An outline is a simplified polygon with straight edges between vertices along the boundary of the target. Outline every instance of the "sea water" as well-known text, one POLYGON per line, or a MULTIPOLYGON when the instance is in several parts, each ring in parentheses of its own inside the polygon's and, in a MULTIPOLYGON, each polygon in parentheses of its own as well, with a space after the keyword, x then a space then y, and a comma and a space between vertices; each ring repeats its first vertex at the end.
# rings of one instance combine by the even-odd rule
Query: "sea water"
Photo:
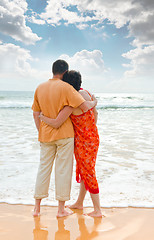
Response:
MULTIPOLYGON (((100 201, 102 207, 120 207, 124 206, 149 207, 154 207, 154 94, 118 94, 96 93, 98 101, 97 109, 98 111, 98 122, 97 124, 100 137, 100 145, 96 165, 96 169, 100 192, 100 201)), ((33 92, 0 92, 0 202, 19 204, 35 204, 33 199, 36 176, 39 164, 39 143, 37 139, 37 131, 33 120, 31 106, 33 102, 33 92)), ((49 198, 42 200, 42 204, 56 206, 57 202, 55 198, 54 171, 53 166, 49 191, 49 198)), ((79 185, 75 180, 75 159, 74 164, 72 186, 72 191, 70 204, 76 200, 79 190, 79 185)), ((88 192, 83 206, 93 206, 88 192)))

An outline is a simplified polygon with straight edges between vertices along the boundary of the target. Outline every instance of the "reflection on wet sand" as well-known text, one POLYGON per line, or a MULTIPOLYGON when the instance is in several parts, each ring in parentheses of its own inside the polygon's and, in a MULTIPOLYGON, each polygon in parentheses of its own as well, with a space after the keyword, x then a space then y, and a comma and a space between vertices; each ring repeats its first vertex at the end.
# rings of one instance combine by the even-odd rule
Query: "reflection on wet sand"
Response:
POLYGON ((88 228, 86 224, 85 223, 85 217, 83 215, 83 211, 81 210, 74 210, 74 213, 76 213, 78 220, 79 229, 80 233, 80 236, 75 239, 78 240, 88 240, 93 239, 97 236, 98 236, 99 233, 97 232, 97 228, 102 222, 102 218, 93 218, 94 222, 93 227, 92 225, 91 231, 88 231, 88 228))
POLYGON ((33 232, 34 240, 47 240, 48 238, 48 230, 44 229, 44 227, 42 227, 40 221, 40 217, 35 217, 34 219, 35 225, 35 229, 34 227, 33 232))
MULTIPOLYGON (((66 218, 56 219, 57 207, 46 207, 42 206, 42 216, 35 218, 32 217, 31 212, 34 206, 20 205, 0 204, 0 239, 7 240, 13 239, 18 240, 58 240, 56 239, 65 240, 107 240, 111 239, 116 240, 120 240, 124 239, 131 240, 136 239, 145 240, 154 240, 154 230, 153 226, 154 218, 154 208, 149 209, 143 208, 118 208, 102 209, 105 213, 106 217, 101 219, 94 219, 90 217, 83 215, 83 212, 78 210, 74 211, 74 214, 66 218)), ((85 208, 84 213, 91 211, 91 208, 85 208)))
MULTIPOLYGON (((97 230, 97 228, 102 222, 102 218, 94 218, 93 221, 94 221, 93 225, 90 229, 90 231, 89 232, 88 227, 85 222, 86 219, 87 218, 83 216, 83 211, 81 210, 74 210, 74 214, 78 221, 79 236, 77 238, 73 238, 73 239, 80 240, 88 240, 93 239, 100 234, 99 233, 97 230)), ((55 233, 55 240, 70 240, 70 232, 72 229, 72 233, 74 232, 74 228, 67 230, 65 225, 70 222, 70 218, 68 217, 64 217, 66 218, 58 218, 57 221, 57 226, 58 230, 55 233)), ((48 240, 48 229, 41 224, 41 217, 36 217, 35 219, 34 217, 35 227, 33 230, 33 232, 34 240, 48 240)), ((69 226, 71 226, 70 223, 69 226)))
POLYGON ((58 230, 55 234, 55 240, 70 240, 70 231, 65 229, 65 226, 64 221, 68 218, 61 218, 57 219, 58 221, 58 230))
POLYGON ((100 234, 97 231, 97 227, 101 224, 102 220, 103 219, 97 218, 94 219, 94 224, 91 231, 89 232, 87 227, 85 223, 85 218, 83 217, 79 217, 78 220, 79 228, 80 232, 80 236, 75 239, 78 240, 88 240, 93 239, 100 234))

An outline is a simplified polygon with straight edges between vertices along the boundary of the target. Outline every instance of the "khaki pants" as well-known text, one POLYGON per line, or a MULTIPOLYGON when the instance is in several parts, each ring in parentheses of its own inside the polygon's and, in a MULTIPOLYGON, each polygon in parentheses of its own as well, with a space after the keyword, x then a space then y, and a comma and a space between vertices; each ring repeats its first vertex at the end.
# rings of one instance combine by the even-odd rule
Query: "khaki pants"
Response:
POLYGON ((41 143, 40 146, 40 163, 37 176, 35 188, 35 193, 34 198, 37 199, 41 199, 47 197, 48 197, 48 192, 50 180, 51 173, 54 161, 55 159, 55 184, 56 196, 56 200, 65 201, 70 199, 71 184, 72 178, 73 163, 74 143, 74 138, 65 138, 67 139, 62 139, 54 141, 47 143, 41 143))

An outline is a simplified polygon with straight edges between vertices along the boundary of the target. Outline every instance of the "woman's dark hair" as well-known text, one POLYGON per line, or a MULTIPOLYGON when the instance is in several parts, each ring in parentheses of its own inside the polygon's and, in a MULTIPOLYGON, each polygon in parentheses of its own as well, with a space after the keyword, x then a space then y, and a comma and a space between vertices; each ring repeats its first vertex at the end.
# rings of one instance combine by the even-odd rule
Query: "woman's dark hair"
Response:
POLYGON ((67 72, 63 75, 63 79, 61 79, 65 82, 69 83, 71 85, 78 91, 80 90, 81 84, 82 83, 81 76, 80 72, 79 72, 72 70, 67 72))
POLYGON ((68 63, 66 61, 62 60, 58 59, 60 60, 55 61, 52 66, 52 71, 54 75, 57 74, 62 74, 66 71, 68 71, 68 63))

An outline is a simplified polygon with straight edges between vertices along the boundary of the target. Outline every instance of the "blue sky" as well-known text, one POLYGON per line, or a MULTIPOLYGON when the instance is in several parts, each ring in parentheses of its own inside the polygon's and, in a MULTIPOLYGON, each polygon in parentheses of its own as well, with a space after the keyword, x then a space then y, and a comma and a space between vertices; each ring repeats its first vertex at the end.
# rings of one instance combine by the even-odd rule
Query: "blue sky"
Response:
POLYGON ((128 0, 124 1, 104 0, 56 0, 50 0, 46 1, 38 0, 29 1, 23 0, 16 0, 12 1, 6 0, 1 0, 0 11, 0 71, 0 90, 28 90, 33 91, 37 85, 51 77, 51 64, 57 59, 61 58, 68 61, 70 68, 80 71, 82 75, 83 87, 95 92, 154 92, 154 30, 153 26, 154 20, 154 4, 152 0, 128 0))

